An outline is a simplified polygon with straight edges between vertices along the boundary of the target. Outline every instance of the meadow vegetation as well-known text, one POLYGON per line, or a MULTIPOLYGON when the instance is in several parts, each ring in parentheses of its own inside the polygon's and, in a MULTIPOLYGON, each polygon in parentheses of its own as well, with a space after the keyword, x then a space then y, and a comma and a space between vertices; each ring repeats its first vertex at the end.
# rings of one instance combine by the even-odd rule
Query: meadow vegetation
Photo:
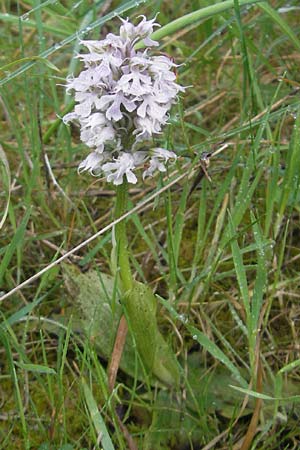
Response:
POLYGON ((167 173, 140 181, 129 190, 128 210, 144 203, 126 217, 132 267, 137 280, 148 284, 156 295, 158 326, 177 358, 181 368, 180 388, 166 386, 145 370, 130 329, 113 392, 108 388, 107 369, 121 312, 119 296, 111 265, 111 228, 11 295, 1 300, 0 346, 0 448, 52 450, 115 449, 171 450, 248 449, 300 449, 300 337, 299 333, 300 239, 300 74, 300 8, 297 0, 260 2, 231 0, 225 2, 202 0, 147 1, 91 0, 2 0, 0 7, 0 145, 0 225, 0 298, 112 222, 116 190, 102 178, 76 172, 78 165, 88 153, 75 125, 65 126, 60 118, 73 109, 73 98, 65 93, 66 77, 82 69, 76 55, 80 50, 80 39, 101 39, 119 27, 118 15, 134 19, 142 13, 152 19, 159 11, 158 22, 163 26, 190 13, 196 14, 179 27, 164 28, 157 51, 170 55, 177 64, 178 83, 189 86, 171 112, 169 123, 157 142, 180 156, 167 173), (195 13, 210 6, 205 15, 195 13))

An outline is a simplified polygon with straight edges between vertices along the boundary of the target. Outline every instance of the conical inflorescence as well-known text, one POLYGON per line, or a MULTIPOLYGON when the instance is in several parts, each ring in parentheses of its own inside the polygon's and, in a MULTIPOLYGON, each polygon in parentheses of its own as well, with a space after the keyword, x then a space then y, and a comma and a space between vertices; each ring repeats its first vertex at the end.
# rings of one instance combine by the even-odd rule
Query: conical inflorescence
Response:
POLYGON ((160 147, 153 148, 152 138, 161 132, 162 128, 168 121, 170 108, 176 101, 179 92, 183 92, 185 88, 176 83, 175 65, 168 56, 160 54, 155 56, 150 54, 150 48, 159 44, 150 38, 155 26, 159 26, 154 19, 147 21, 143 15, 140 23, 135 26, 128 20, 122 20, 119 35, 109 33, 103 41, 89 40, 80 42, 87 48, 88 53, 78 55, 86 67, 76 78, 70 76, 67 81, 67 91, 74 90, 76 105, 74 111, 64 116, 64 123, 75 122, 79 124, 81 140, 91 149, 91 153, 79 164, 79 171, 88 171, 94 175, 104 175, 108 181, 118 185, 122 184, 125 176, 129 183, 137 183, 135 169, 140 166, 144 168, 143 177, 152 176, 155 171, 165 172, 167 160, 176 159, 176 153, 160 147), (143 40, 146 50, 136 50, 134 45, 143 40))

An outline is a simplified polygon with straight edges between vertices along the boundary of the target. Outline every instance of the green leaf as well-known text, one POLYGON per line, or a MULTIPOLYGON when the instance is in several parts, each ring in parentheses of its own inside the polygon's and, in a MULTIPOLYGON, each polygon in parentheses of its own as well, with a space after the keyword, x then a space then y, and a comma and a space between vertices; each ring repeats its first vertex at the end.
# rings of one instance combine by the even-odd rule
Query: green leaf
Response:
MULTIPOLYGON (((53 45, 53 46, 42 52, 38 56, 42 58, 46 58, 52 54, 56 52, 63 47, 79 39, 84 37, 87 31, 91 31, 100 27, 105 23, 118 15, 122 15, 130 9, 137 6, 146 0, 130 0, 104 16, 99 18, 93 22, 89 24, 86 28, 70 35, 61 41, 53 45)), ((34 66, 35 61, 31 61, 24 64, 19 68, 2 79, 0 79, 0 86, 5 84, 34 66)))
POLYGON ((275 10, 266 2, 263 2, 258 5, 265 13, 269 15, 274 22, 280 27, 284 35, 288 36, 289 37, 291 41, 298 50, 300 50, 300 42, 297 36, 294 32, 289 26, 282 18, 279 13, 275 10))
MULTIPOLYGON (((74 317, 73 330, 82 331, 95 345, 97 352, 106 359, 110 358, 119 321, 122 314, 122 309, 118 299, 113 313, 112 304, 115 287, 115 279, 108 275, 91 270, 83 274, 75 266, 63 264, 64 277, 67 288, 72 298, 73 307, 70 311, 66 309, 65 320, 71 315, 74 317)), ((134 282, 134 288, 124 297, 124 305, 129 323, 139 354, 146 369, 167 385, 178 386, 179 382, 179 366, 175 356, 158 329, 156 315, 156 299, 150 289, 141 283, 134 282)), ((136 360, 133 339, 128 335, 119 367, 132 376, 136 376, 136 360)), ((137 375, 139 379, 144 378, 139 368, 137 375)))
POLYGON ((298 359, 288 364, 283 367, 278 371, 278 375, 281 374, 289 372, 300 366, 300 359, 298 359))
POLYGON ((3 190, 7 192, 7 199, 2 218, 0 221, 0 229, 1 229, 6 219, 10 202, 11 190, 10 185, 11 187, 11 175, 8 161, 1 145, 0 146, 0 163, 2 163, 0 175, 3 182, 4 186, 1 186, 1 190, 3 190), (3 169, 5 173, 2 173, 1 173, 3 169))
POLYGON ((52 368, 45 366, 37 364, 24 363, 20 361, 21 362, 14 362, 15 365, 29 372, 35 372, 45 374, 51 374, 55 375, 56 373, 56 371, 52 368))
POLYGON ((174 354, 171 349, 165 341, 158 328, 156 316, 156 306, 157 302, 155 297, 149 287, 141 283, 135 281, 133 289, 126 294, 124 301, 124 306, 127 314, 127 318, 135 340, 139 354, 146 368, 151 372, 159 379, 166 384, 172 386, 178 386, 180 376, 179 369, 179 365, 174 354))
POLYGON ((1 284, 3 280, 4 274, 10 262, 15 250, 17 247, 21 242, 23 240, 27 224, 30 217, 31 212, 31 208, 27 209, 25 214, 10 244, 7 248, 4 256, 1 263, 0 268, 0 284, 1 284))
POLYGON ((265 253, 265 241, 263 236, 259 225, 256 221, 255 217, 253 213, 251 213, 251 219, 253 223, 253 231, 255 240, 258 247, 257 254, 257 264, 256 277, 253 292, 251 303, 251 312, 252 328, 253 332, 257 332, 259 325, 259 319, 263 301, 263 298, 267 281, 267 259, 265 253))
POLYGON ((230 360, 220 348, 213 342, 203 333, 192 326, 186 325, 189 331, 192 335, 194 340, 195 340, 199 343, 214 357, 228 368, 238 382, 239 381, 242 385, 248 385, 244 379, 241 375, 238 369, 230 360))
POLYGON ((5 329, 6 329, 8 325, 10 326, 18 322, 29 314, 43 299, 48 293, 46 295, 41 297, 34 301, 21 308, 20 310, 16 312, 6 319, 5 318, 3 322, 0 326, 0 328, 5 329))
POLYGON ((13 66, 17 64, 26 62, 35 61, 39 61, 44 64, 52 70, 59 72, 61 71, 50 61, 40 56, 32 56, 30 57, 26 57, 13 61, 9 63, 4 66, 0 67, 0 71, 4 71, 11 68, 13 66))
POLYGON ((283 180, 280 187, 281 193, 278 208, 278 214, 275 222, 274 229, 275 238, 279 234, 281 226, 287 214, 287 209, 289 214, 294 204, 297 202, 300 185, 300 154, 299 150, 300 140, 300 108, 298 108, 297 113, 296 120, 287 153, 285 156, 285 168, 283 180))
POLYGON ((91 270, 85 273, 81 273, 75 265, 63 264, 63 275, 66 287, 72 301, 73 307, 68 316, 74 315, 74 324, 71 326, 76 329, 78 321, 80 322, 80 331, 84 331, 87 337, 97 345, 97 349, 104 358, 108 359, 113 348, 114 338, 122 312, 120 304, 116 303, 116 307, 113 315, 111 301, 114 294, 114 278, 106 274, 91 270))
POLYGON ((59 446, 59 450, 75 450, 75 447, 73 445, 66 443, 68 444, 65 444, 60 447, 59 446))
POLYGON ((73 445, 66 443, 68 444, 65 444, 60 447, 59 446, 59 450, 75 450, 75 447, 73 445))
MULTIPOLYGON (((151 35, 151 39, 158 40, 175 33, 181 29, 186 27, 191 24, 197 21, 205 19, 212 16, 217 15, 225 11, 234 7, 234 0, 226 0, 200 9, 192 12, 188 14, 184 15, 162 27, 151 35)), ((254 4, 259 2, 261 0, 239 0, 239 5, 241 6, 254 4)), ((144 46, 140 41, 136 47, 137 48, 141 48, 144 46)))
MULTIPOLYGON (((118 296, 113 300, 116 296, 115 291, 115 279, 107 274, 93 270, 83 273, 74 265, 67 264, 63 264, 62 267, 66 290, 70 297, 71 307, 65 310, 64 323, 68 322, 72 315, 72 331, 79 332, 84 335, 85 339, 89 339, 93 343, 98 354, 104 359, 109 360, 112 352, 117 328, 122 312, 122 308, 119 302, 118 296)), ((120 367, 124 372, 132 376, 136 374, 136 361, 133 342, 130 335, 128 335, 121 360, 120 367)), ((54 331, 52 326, 47 325, 50 330, 54 331)), ((142 375, 138 372, 138 378, 141 379, 142 375)), ((59 316, 56 320, 60 321, 63 319, 59 316)))
POLYGON ((234 226, 232 221, 230 217, 230 229, 232 238, 230 242, 231 246, 232 253, 234 265, 241 294, 242 299, 247 317, 248 320, 250 317, 250 302, 246 272, 244 265, 241 251, 238 244, 234 227, 234 226))
POLYGON ((237 381, 239 381, 242 386, 246 386, 248 385, 245 379, 241 375, 239 370, 230 360, 221 349, 204 334, 193 326, 190 325, 186 320, 182 321, 182 319, 175 309, 171 306, 169 302, 159 297, 160 301, 164 306, 171 314, 173 318, 182 322, 192 336, 194 340, 198 341, 207 351, 219 361, 227 367, 233 375, 237 381))
POLYGON ((85 398, 91 418, 95 428, 98 436, 102 436, 100 441, 103 448, 103 450, 116 450, 112 442, 106 426, 100 413, 96 402, 92 393, 92 392, 83 378, 82 378, 81 382, 82 384, 85 398))
POLYGON ((181 243, 183 231, 185 224, 185 213, 190 187, 188 183, 186 183, 183 188, 182 194, 180 200, 179 207, 176 214, 175 218, 174 233, 174 256, 176 265, 178 265, 181 243))
MULTIPOLYGON (((63 27, 59 28, 51 26, 44 24, 43 26, 44 30, 56 36, 68 36, 68 30, 63 27)), ((3 22, 14 24, 18 26, 20 22, 20 17, 17 16, 13 14, 5 13, 0 13, 0 20, 3 22)), ((24 26, 28 28, 32 28, 36 29, 37 27, 37 23, 33 20, 27 20, 22 22, 22 26, 24 26)))
POLYGON ((261 393, 253 391, 249 389, 241 388, 236 386, 230 385, 230 387, 238 391, 250 396, 260 399, 270 401, 287 401, 300 402, 300 395, 298 395, 287 397, 274 397, 261 393))

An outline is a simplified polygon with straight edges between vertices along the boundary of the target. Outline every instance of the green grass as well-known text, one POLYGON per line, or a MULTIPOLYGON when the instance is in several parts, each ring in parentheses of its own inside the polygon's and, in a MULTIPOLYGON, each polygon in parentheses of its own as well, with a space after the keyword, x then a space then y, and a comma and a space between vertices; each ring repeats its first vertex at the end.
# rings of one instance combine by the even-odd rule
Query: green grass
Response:
POLYGON ((119 298, 111 264, 111 230, 97 236, 86 245, 1 302, 0 336, 1 366, 0 448, 52 450, 95 449, 129 449, 130 436, 142 450, 225 449, 247 448, 263 450, 300 448, 299 416, 300 412, 299 298, 300 128, 299 76, 300 44, 298 3, 280 1, 258 2, 250 5, 243 1, 210 2, 203 0, 165 2, 140 0, 126 2, 52 1, 26 0, 21 2, 3 1, 0 10, 0 106, 0 177, 1 194, 0 223, 0 298, 113 221, 114 190, 101 179, 77 174, 76 167, 87 153, 75 128, 65 127, 59 117, 74 107, 63 86, 68 75, 79 71, 80 63, 74 56, 80 50, 79 38, 97 39, 118 28, 117 15, 134 18, 142 13, 151 18, 159 11, 161 51, 170 55, 180 65, 177 70, 180 84, 190 86, 172 111, 169 124, 159 141, 181 155, 175 166, 169 168, 169 178, 156 177, 138 184, 130 191, 129 209, 145 203, 127 217, 131 264, 137 280, 148 284, 156 295, 159 328, 177 356, 181 374, 181 389, 169 389, 145 370, 130 330, 113 393, 108 390, 107 367, 120 314, 119 298))

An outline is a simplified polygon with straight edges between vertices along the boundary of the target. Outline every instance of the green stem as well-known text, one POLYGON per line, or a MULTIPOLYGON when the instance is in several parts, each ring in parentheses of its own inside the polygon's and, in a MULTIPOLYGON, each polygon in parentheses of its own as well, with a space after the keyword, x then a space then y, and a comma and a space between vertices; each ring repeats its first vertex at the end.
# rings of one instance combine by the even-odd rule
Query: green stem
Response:
MULTIPOLYGON (((133 280, 130 265, 128 251, 128 244, 126 232, 126 222, 127 221, 123 220, 115 225, 115 234, 117 246, 117 257, 118 265, 120 272, 120 276, 124 292, 130 291, 133 286, 133 280)), ((125 181, 117 187, 117 194, 115 210, 115 217, 118 218, 123 215, 126 211, 127 204, 128 188, 127 181, 125 181)))
MULTIPOLYGON (((205 7, 183 16, 177 19, 162 27, 158 30, 152 33, 151 38, 158 41, 163 38, 174 33, 187 26, 199 20, 207 18, 225 11, 234 7, 234 0, 226 0, 216 4, 205 7)), ((239 0, 239 6, 249 5, 261 2, 263 0, 239 0)), ((144 46, 142 42, 138 42, 134 48, 143 48, 144 46)))

